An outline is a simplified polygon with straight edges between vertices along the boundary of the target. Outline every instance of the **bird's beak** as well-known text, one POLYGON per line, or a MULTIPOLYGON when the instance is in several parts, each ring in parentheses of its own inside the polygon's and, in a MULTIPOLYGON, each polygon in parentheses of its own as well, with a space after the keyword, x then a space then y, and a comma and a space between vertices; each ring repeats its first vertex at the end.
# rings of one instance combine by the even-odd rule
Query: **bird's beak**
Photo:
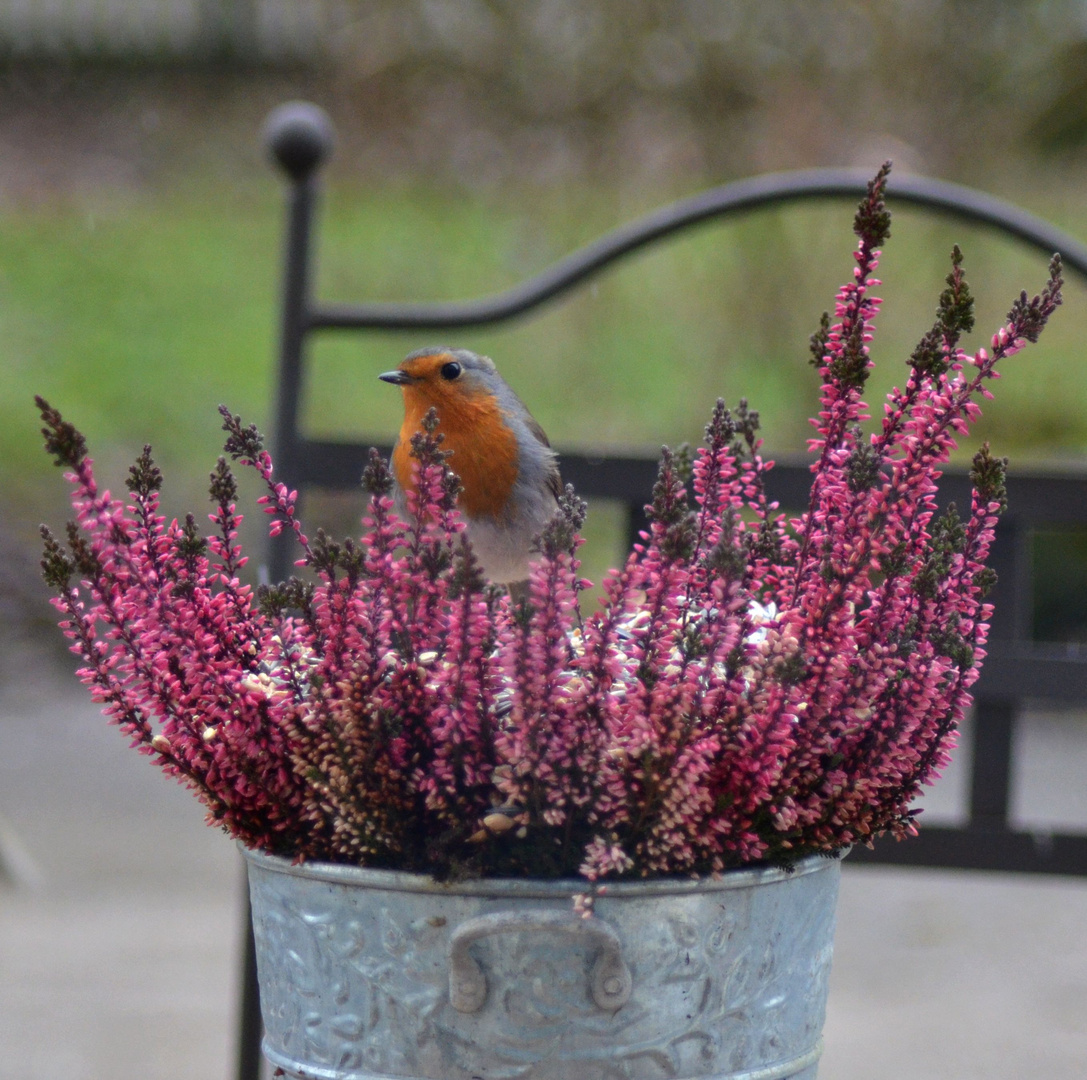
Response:
POLYGON ((394 370, 378 375, 379 379, 388 383, 396 385, 407 385, 416 381, 411 375, 401 370, 394 370))

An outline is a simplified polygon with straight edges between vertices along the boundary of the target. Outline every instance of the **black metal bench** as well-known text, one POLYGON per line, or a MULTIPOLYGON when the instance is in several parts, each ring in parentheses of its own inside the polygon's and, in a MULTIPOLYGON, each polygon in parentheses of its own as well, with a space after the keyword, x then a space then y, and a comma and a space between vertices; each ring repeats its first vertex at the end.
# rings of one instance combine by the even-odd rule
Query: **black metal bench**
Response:
MULTIPOLYGON (((320 168, 332 149, 332 128, 319 109, 299 104, 277 109, 265 131, 269 148, 289 179, 289 204, 273 448, 280 478, 292 489, 356 489, 371 441, 333 442, 308 439, 298 427, 308 335, 348 331, 477 328, 527 315, 585 282, 630 253, 696 225, 773 204, 815 200, 855 200, 864 194, 867 176, 853 171, 823 169, 768 175, 715 188, 665 207, 606 235, 510 290, 475 301, 450 303, 326 305, 311 297, 312 231, 320 168)), ((1008 818, 1016 721, 1027 701, 1087 706, 1087 655, 1031 641, 1031 534, 1044 527, 1087 526, 1087 476, 1017 471, 1008 479, 1008 510, 999 529, 991 560, 999 575, 988 660, 975 689, 975 712, 967 823, 960 826, 926 826, 918 837, 902 843, 886 842, 853 853, 855 862, 1087 876, 1087 834, 1023 832, 1013 829, 1008 818)), ((1019 208, 972 189, 921 177, 893 176, 888 187, 889 204, 910 204, 993 228, 1049 255, 1060 250, 1067 268, 1087 277, 1087 246, 1019 208)), ((626 456, 591 457, 562 453, 562 474, 583 496, 616 499, 628 507, 631 539, 645 526, 644 509, 655 476, 656 460, 626 456)), ((250 933, 242 1008, 238 1073, 240 1080, 254 1080, 259 1071, 260 1020, 250 933)), ((781 460, 769 476, 769 495, 786 507, 805 507, 810 477, 806 462, 781 460)), ((941 485, 940 499, 970 505, 967 477, 950 469, 941 485)), ((269 555, 273 579, 289 573, 290 549, 276 544, 269 555)))

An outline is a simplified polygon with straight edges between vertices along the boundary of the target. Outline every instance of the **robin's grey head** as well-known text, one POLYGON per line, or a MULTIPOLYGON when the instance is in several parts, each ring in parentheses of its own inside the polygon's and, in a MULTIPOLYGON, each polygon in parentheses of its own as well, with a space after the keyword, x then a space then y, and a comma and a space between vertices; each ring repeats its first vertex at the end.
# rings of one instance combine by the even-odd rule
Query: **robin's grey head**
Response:
POLYGON ((469 396, 484 392, 498 395, 503 383, 492 360, 469 350, 442 346, 419 349, 409 354, 395 370, 383 373, 379 378, 392 384, 434 394, 439 397, 458 393, 469 396))

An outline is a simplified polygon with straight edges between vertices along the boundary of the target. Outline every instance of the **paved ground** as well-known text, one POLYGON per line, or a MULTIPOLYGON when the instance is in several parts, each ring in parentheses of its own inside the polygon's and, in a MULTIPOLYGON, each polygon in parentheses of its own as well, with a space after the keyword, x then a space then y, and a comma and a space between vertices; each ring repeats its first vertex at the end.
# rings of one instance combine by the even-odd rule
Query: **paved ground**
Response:
MULTIPOLYGON (((0 823, 31 856, 22 888, 0 886, 0 1080, 224 1080, 231 1076, 242 875, 238 857, 228 839, 204 826, 198 805, 130 750, 78 691, 37 675, 30 666, 25 689, 0 698, 0 823)), ((1087 883, 976 874, 878 870, 845 866, 822 1080, 1081 1080, 1087 1073, 1087 883)), ((1018 814, 1031 824, 1087 825, 1087 720, 1055 715, 1033 717, 1025 732, 1025 763, 1017 800, 1018 814)), ((949 776, 933 812, 954 814, 962 784, 949 776)))

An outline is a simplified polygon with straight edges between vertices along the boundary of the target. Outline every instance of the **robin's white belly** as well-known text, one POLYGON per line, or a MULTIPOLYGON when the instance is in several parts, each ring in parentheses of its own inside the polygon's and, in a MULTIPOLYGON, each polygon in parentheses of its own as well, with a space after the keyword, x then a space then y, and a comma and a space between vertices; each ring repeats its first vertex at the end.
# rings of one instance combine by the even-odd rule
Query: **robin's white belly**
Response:
POLYGON ((490 581, 502 584, 528 579, 530 565, 539 555, 532 550, 534 541, 550 518, 551 513, 537 515, 537 519, 522 520, 512 523, 499 523, 489 518, 467 518, 467 535, 484 574, 490 581))

